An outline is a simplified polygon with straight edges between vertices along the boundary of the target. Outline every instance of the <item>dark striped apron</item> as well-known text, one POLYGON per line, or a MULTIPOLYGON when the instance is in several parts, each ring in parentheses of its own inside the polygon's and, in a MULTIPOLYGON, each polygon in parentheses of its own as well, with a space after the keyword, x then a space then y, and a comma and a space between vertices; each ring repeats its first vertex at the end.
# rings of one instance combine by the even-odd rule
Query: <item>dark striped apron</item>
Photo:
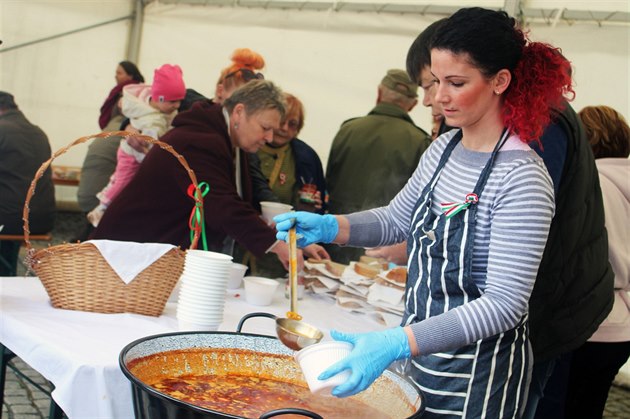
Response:
MULTIPOLYGON (((424 417, 485 418, 499 418, 518 417, 520 409, 524 404, 530 374, 531 350, 528 343, 526 318, 523 318, 518 326, 513 329, 449 352, 414 357, 407 364, 407 374, 424 394, 426 408, 424 417)), ((444 214, 436 215, 431 211, 432 192, 451 153, 462 137, 461 130, 448 144, 431 180, 424 189, 414 209, 408 241, 408 264, 409 276, 405 298, 405 313, 402 324, 408 325, 445 312, 480 297, 481 293, 471 276, 477 205, 472 205, 448 219, 444 214)), ((499 150, 507 139, 508 134, 505 130, 482 172, 473 192, 480 198, 499 150)))

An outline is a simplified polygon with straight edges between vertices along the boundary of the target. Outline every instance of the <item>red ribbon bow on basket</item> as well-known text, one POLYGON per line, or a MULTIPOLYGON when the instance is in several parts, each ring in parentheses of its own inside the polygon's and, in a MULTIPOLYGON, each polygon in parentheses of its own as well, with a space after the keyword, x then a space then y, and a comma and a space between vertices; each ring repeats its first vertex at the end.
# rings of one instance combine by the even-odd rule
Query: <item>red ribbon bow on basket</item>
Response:
MULTIPOLYGON (((188 196, 195 199, 195 205, 192 210, 189 218, 190 238, 192 244, 195 232, 198 232, 202 242, 203 249, 208 250, 205 228, 205 224, 203 210, 203 205, 196 199, 202 200, 195 194, 198 194, 194 184, 190 184, 187 191, 188 196)), ((198 184, 198 186, 201 193, 201 197, 205 197, 211 188, 207 182, 202 182, 198 184)))

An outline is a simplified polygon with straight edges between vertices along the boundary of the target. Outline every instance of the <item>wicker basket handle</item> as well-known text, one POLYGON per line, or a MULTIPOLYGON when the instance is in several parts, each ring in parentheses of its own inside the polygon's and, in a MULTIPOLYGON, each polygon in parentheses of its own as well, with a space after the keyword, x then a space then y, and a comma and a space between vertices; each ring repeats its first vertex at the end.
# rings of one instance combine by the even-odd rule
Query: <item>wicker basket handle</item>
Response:
MULTIPOLYGON (((27 192, 26 200, 23 211, 24 233, 24 240, 28 253, 32 253, 32 246, 29 239, 30 235, 29 224, 30 201, 35 192, 36 184, 53 161, 58 157, 74 146, 85 142, 91 139, 102 138, 109 138, 114 137, 118 140, 132 136, 148 143, 157 145, 162 149, 172 154, 184 168, 188 174, 196 191, 194 199, 196 204, 203 208, 203 203, 202 194, 197 181, 195 173, 189 166, 185 158, 174 150, 172 146, 146 135, 142 135, 126 131, 112 131, 110 132, 103 132, 98 134, 81 137, 75 140, 66 146, 58 150, 46 161, 42 164, 36 173, 27 192)), ((189 248, 196 249, 199 238, 200 232, 195 228, 193 239, 189 248)))

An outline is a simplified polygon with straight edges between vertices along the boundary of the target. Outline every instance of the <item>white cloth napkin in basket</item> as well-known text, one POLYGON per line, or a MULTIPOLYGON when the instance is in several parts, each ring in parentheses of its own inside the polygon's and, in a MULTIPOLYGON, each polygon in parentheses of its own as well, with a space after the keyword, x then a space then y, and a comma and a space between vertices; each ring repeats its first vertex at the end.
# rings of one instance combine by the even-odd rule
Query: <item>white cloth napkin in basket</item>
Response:
POLYGON ((165 254, 176 246, 170 244, 154 243, 145 243, 129 242, 106 240, 91 240, 84 242, 93 244, 101 253, 107 262, 127 285, 141 272, 165 254))

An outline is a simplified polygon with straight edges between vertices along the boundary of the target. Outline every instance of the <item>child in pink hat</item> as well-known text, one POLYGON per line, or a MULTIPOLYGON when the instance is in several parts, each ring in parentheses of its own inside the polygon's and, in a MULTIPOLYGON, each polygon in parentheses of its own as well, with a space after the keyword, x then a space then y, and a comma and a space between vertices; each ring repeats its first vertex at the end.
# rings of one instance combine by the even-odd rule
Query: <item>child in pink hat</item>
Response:
MULTIPOLYGON (((132 84, 124 87, 121 102, 122 114, 129 119, 130 124, 126 130, 140 133, 157 139, 168 130, 186 93, 182 70, 178 65, 165 64, 154 71, 153 85, 139 84, 132 84)), ((142 143, 139 147, 132 137, 121 141, 117 154, 117 166, 108 184, 97 196, 100 201, 99 205, 88 214, 88 219, 92 225, 97 226, 105 210, 109 204, 128 183, 132 179, 150 147, 149 143, 142 143)))

